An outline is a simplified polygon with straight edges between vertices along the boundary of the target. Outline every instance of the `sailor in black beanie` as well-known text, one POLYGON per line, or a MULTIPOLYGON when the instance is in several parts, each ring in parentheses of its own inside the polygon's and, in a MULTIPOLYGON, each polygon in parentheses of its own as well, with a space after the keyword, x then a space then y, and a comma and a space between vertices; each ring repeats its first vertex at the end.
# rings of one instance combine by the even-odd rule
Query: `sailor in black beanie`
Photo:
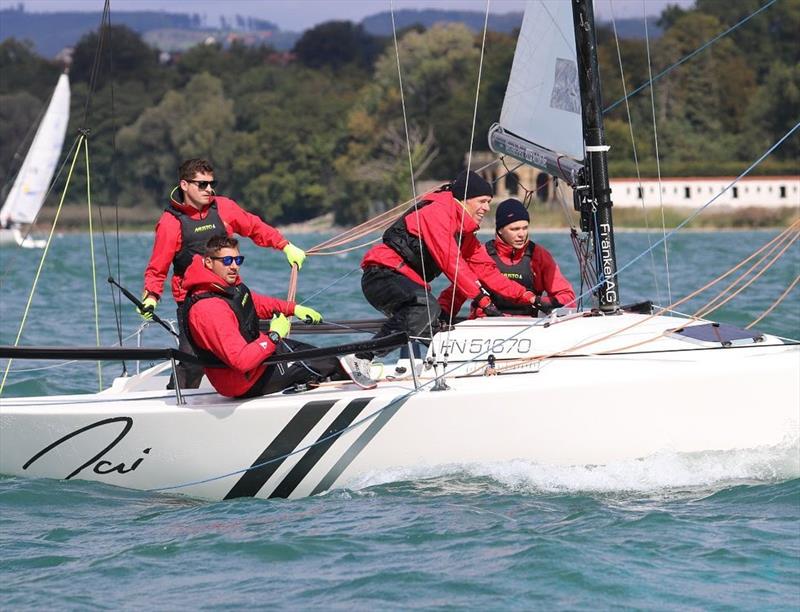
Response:
POLYGON ((484 196, 493 197, 493 189, 490 183, 474 171, 462 171, 450 185, 449 189, 457 199, 463 201, 484 196))
MULTIPOLYGON (((487 314, 502 315, 491 303, 488 289, 512 303, 533 304, 533 294, 501 274, 476 236, 481 222, 489 210, 493 192, 492 185, 477 173, 472 171, 460 173, 453 181, 434 192, 423 195, 417 206, 411 208, 384 232, 383 241, 368 251, 362 261, 362 289, 368 302, 389 318, 375 337, 381 337, 402 330, 427 344, 440 326, 440 320, 452 320, 449 301, 444 307, 445 316, 431 292, 429 283, 443 273, 454 283, 460 304, 469 298, 487 314)), ((357 356, 370 360, 373 355, 366 353, 357 356)))
POLYGON ((539 311, 548 315, 553 309, 563 306, 574 307, 575 293, 570 283, 562 274, 555 260, 547 249, 529 240, 529 226, 530 216, 526 207, 518 200, 511 198, 500 203, 497 207, 495 215, 496 223, 496 237, 486 243, 486 249, 503 275, 535 294, 534 308, 507 300, 501 295, 490 292, 492 301, 503 313, 519 315, 537 315, 539 311))

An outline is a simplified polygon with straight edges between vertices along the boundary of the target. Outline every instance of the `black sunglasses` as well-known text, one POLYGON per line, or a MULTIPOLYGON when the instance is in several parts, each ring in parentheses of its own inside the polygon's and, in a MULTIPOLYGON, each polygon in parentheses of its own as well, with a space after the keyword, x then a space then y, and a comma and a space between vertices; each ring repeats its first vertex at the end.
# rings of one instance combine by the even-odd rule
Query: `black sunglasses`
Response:
POLYGON ((210 256, 210 259, 220 261, 222 262, 224 266, 229 266, 235 262, 237 266, 242 265, 245 259, 244 255, 231 256, 229 255, 220 257, 218 256, 210 256))
POLYGON ((209 186, 213 189, 215 189, 219 181, 215 180, 208 181, 206 180, 186 180, 190 183, 196 184, 201 191, 206 190, 209 186))

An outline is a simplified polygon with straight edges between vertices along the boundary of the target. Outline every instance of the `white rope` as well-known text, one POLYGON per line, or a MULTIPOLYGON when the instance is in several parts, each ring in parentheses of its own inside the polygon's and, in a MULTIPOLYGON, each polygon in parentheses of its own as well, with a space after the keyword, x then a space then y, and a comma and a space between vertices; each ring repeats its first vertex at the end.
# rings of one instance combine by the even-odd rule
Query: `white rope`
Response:
POLYGON ((390 0, 390 7, 394 45, 395 49, 399 88, 407 147, 414 211, 419 232, 418 240, 420 253, 420 258, 422 269, 422 281, 426 284, 425 301, 428 320, 428 332, 432 343, 433 335, 433 328, 431 308, 429 296, 431 292, 427 290, 427 277, 425 263, 425 258, 423 255, 423 229, 422 225, 419 221, 419 210, 416 193, 411 147, 404 94, 397 36, 394 11, 394 2, 390 0))
MULTIPOLYGON (((657 125, 654 95, 654 86, 650 86, 650 92, 654 139, 654 150, 657 170, 659 203, 661 212, 662 228, 666 274, 667 278, 667 287, 668 299, 667 303, 671 304, 673 302, 671 292, 671 283, 667 241, 666 240, 666 229, 663 200, 663 192, 659 150, 658 144, 657 125)), ((642 5, 644 20, 647 55, 648 69, 649 78, 651 82, 653 78, 649 36, 646 9, 644 0, 642 0, 642 5)))
MULTIPOLYGON (((490 0, 487 0, 480 56, 479 61, 478 74, 471 130, 470 134, 468 155, 466 173, 467 171, 467 178, 463 200, 466 200, 467 191, 469 183, 469 173, 471 170, 471 164, 479 98, 486 38, 486 34, 488 29, 488 18, 490 7, 490 0)), ((456 262, 454 274, 452 295, 448 314, 448 321, 452 321, 456 294, 458 290, 457 282, 460 262, 461 258, 461 243, 463 243, 463 231, 464 219, 467 212, 462 202, 461 216, 461 221, 459 231, 460 242, 456 251, 456 262)), ((447 345, 449 341, 452 326, 448 326, 447 335, 447 345)))
MULTIPOLYGON (((611 17, 616 46, 619 67, 620 71, 629 130, 632 146, 637 178, 638 189, 641 196, 641 204, 645 223, 648 246, 652 246, 652 242, 650 232, 649 221, 645 204, 644 188, 642 184, 638 154, 634 133, 631 113, 628 100, 627 90, 615 17, 613 0, 610 0, 611 17)), ((658 304, 662 303, 654 252, 650 251, 651 266, 658 304)))

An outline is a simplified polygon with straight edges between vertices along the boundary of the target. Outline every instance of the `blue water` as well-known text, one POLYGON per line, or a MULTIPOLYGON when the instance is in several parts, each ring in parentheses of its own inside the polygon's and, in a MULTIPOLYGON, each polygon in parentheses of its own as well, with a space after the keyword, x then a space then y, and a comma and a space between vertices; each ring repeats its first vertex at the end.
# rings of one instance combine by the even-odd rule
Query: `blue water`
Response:
MULTIPOLYGON (((553 467, 520 462, 442 467, 372 474, 353 489, 300 500, 241 500, 213 503, 76 481, 67 482, 0 477, 0 609, 69 608, 323 608, 327 609, 418 608, 528 609, 536 608, 797 609, 800 605, 800 452, 796 438, 779 447, 734 453, 666 454, 604 466, 553 467)), ((20 344, 93 345, 94 341, 88 237, 66 234, 53 242, 20 344)), ((768 232, 684 233, 671 243, 669 258, 672 301, 721 274, 776 234, 768 232)), ((96 365, 14 361, 3 396, 92 391, 98 387, 96 365)), ((41 252, 0 249, 0 344, 13 343, 41 252)), ((744 326, 772 304, 800 271, 800 253, 796 245, 762 277, 713 316, 744 326)), ((308 301, 330 319, 377 316, 362 300, 355 272, 308 301)), ((255 290, 283 296, 289 273, 282 257, 245 245, 245 279, 255 290)), ((360 254, 309 259, 300 276, 299 297, 306 298, 356 268, 360 254)), ((654 276, 649 256, 639 261, 622 277, 623 302, 667 296, 663 251, 654 276)), ((138 294, 151 237, 127 234, 120 239, 124 262, 112 264, 111 273, 138 294)), ((757 329, 794 338, 800 337, 800 289, 796 289, 757 329)), ((102 247, 98 245, 103 344, 117 339, 102 247)), ((555 253, 565 273, 576 282, 568 239, 548 233, 537 238, 555 253)), ((617 251, 623 265, 649 244, 645 234, 619 234, 617 251)), ((144 344, 160 346, 169 340, 165 332, 152 326, 145 331, 144 344)), ((123 335, 130 335, 139 323, 129 304, 124 304, 123 335)), ((709 293, 679 308, 689 314, 716 294, 709 293)), ((121 372, 118 364, 104 365, 104 385, 121 372)), ((316 245, 322 236, 294 236, 300 246, 316 245)), ((173 318, 173 308, 163 302, 158 311, 173 318)), ((325 345, 348 337, 319 338, 325 345)))

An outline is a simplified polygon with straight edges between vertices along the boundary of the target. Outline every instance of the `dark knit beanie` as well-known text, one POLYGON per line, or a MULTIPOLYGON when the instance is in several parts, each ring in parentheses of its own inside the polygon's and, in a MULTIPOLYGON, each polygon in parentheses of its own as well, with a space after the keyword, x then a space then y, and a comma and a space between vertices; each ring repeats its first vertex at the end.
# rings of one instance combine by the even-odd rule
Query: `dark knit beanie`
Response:
POLYGON ((495 217, 496 221, 495 225, 497 230, 511 223, 522 220, 530 221, 530 217, 528 211, 522 203, 518 200, 513 198, 509 198, 500 203, 497 207, 495 217))
POLYGON ((469 173, 462 171, 451 184, 451 190, 455 198, 460 200, 465 199, 469 199, 482 196, 493 196, 493 189, 490 183, 488 182, 475 172, 471 171, 469 173))

